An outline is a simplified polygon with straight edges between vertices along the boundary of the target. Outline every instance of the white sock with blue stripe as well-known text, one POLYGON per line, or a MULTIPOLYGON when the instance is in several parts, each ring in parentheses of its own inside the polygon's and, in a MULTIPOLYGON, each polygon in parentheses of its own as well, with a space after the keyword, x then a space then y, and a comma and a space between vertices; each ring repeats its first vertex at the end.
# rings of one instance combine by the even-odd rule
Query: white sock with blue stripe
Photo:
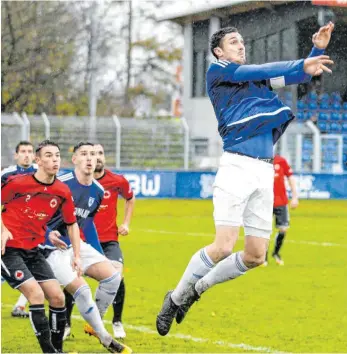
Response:
POLYGON ((88 285, 83 285, 77 289, 73 296, 77 307, 84 320, 88 322, 92 327, 95 331, 103 344, 109 345, 112 339, 112 338, 105 328, 96 304, 93 299, 92 292, 88 285))
POLYGON ((122 278, 120 272, 117 272, 108 278, 101 280, 98 287, 96 291, 95 300, 102 319, 103 318, 108 308, 113 302, 116 295, 122 278))
POLYGON ((241 252, 237 252, 232 254, 217 264, 212 271, 207 274, 202 278, 197 281, 195 288, 199 295, 200 295, 209 288, 219 283, 234 279, 244 274, 248 269, 243 262, 241 256, 241 252))
POLYGON ((171 296, 172 300, 176 305, 180 305, 184 303, 185 299, 189 297, 192 290, 197 281, 202 278, 211 271, 214 266, 214 262, 210 258, 207 253, 205 247, 194 254, 189 263, 180 281, 171 296))

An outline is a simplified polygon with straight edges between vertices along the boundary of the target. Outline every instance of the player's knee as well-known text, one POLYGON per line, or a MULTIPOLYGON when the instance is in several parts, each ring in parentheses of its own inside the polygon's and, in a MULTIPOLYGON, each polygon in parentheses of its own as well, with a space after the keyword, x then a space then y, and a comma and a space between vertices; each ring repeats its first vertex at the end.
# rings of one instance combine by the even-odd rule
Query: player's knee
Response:
POLYGON ((59 290, 57 290, 51 293, 47 298, 48 301, 51 306, 56 307, 64 307, 65 305, 65 296, 63 292, 59 287, 59 290))
POLYGON ((279 227, 278 230, 279 233, 281 233, 285 234, 288 229, 288 227, 284 226, 283 227, 279 227))
POLYGON ((254 268, 261 265, 265 262, 266 253, 260 250, 257 250, 257 251, 250 253, 244 252, 244 258, 243 260, 246 266, 250 268, 254 268))
POLYGON ((218 262, 226 258, 231 255, 232 251, 232 247, 227 244, 225 245, 214 245, 214 246, 211 251, 212 254, 210 255, 212 259, 216 262, 218 262))
POLYGON ((31 305, 42 304, 44 303, 45 296, 41 288, 39 288, 39 287, 34 290, 24 295, 27 297, 28 301, 31 305))
POLYGON ((121 262, 117 261, 111 261, 113 266, 116 270, 116 271, 121 273, 122 275, 123 271, 123 264, 121 262))
POLYGON ((116 293, 119 287, 122 277, 120 272, 115 272, 113 275, 100 281, 99 286, 99 287, 107 292, 111 293, 114 292, 116 296, 116 293))

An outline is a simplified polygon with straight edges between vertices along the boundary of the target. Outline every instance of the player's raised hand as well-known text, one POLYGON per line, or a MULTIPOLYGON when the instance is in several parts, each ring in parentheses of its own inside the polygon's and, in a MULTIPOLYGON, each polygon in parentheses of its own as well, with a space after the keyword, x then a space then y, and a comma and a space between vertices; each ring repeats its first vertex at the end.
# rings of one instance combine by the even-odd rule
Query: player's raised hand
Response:
POLYGON ((3 256, 5 252, 5 250, 6 244, 8 240, 12 240, 13 238, 13 237, 10 231, 6 228, 5 227, 2 231, 1 236, 1 252, 3 256))
POLYGON ((125 236, 129 234, 129 226, 127 224, 123 224, 119 227, 118 231, 120 235, 125 236))
POLYGON ((325 49, 328 45, 330 41, 332 32, 334 29, 334 25, 331 21, 326 25, 321 27, 318 32, 315 33, 312 38, 312 41, 315 47, 321 49, 325 49))
POLYGON ((304 61, 304 72, 312 76, 317 76, 321 75, 324 71, 332 74, 332 70, 325 65, 331 65, 335 63, 330 59, 330 57, 326 55, 321 55, 321 56, 306 58, 304 61))
POLYGON ((67 244, 63 241, 60 239, 61 235, 59 231, 55 230, 53 231, 51 231, 48 236, 50 242, 56 247, 63 250, 67 249, 67 244))
POLYGON ((72 261, 71 262, 72 267, 77 273, 78 277, 82 276, 83 272, 81 259, 78 257, 73 257, 72 261))

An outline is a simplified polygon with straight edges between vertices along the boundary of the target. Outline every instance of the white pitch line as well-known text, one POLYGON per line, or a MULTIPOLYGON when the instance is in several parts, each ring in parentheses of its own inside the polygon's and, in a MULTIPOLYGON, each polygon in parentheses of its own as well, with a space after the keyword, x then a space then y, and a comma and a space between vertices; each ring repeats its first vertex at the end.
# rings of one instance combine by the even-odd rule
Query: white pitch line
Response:
MULTIPOLYGON (((253 346, 248 344, 242 343, 237 344, 220 340, 216 341, 211 341, 210 339, 206 338, 192 337, 194 336, 183 334, 178 333, 176 334, 170 334, 165 337, 168 338, 174 338, 188 340, 198 343, 204 343, 209 342, 212 344, 225 347, 236 349, 241 349, 251 351, 267 353, 272 353, 287 354, 286 352, 280 351, 269 347, 253 346)), ((137 326, 126 324, 124 324, 124 327, 131 330, 153 335, 158 335, 157 331, 153 330, 148 327, 144 326, 137 326)), ((81 321, 85 321, 82 317, 78 315, 72 315, 71 317, 75 319, 81 321)), ((8 307, 12 308, 14 305, 5 304, 1 304, 1 307, 8 307)), ((104 320, 103 322, 107 324, 112 324, 112 321, 104 320)))
MULTIPOLYGON (((213 238, 215 236, 211 233, 205 233, 185 232, 181 232, 164 230, 146 229, 136 229, 132 231, 141 232, 153 233, 166 234, 180 235, 195 236, 200 236, 213 238)), ((338 247, 347 248, 347 244, 342 244, 326 242, 304 241, 306 240, 287 240, 286 238, 285 242, 297 244, 304 244, 317 246, 328 247, 338 247)), ((243 239, 243 237, 239 237, 239 239, 243 239)))
MULTIPOLYGON (((275 349, 266 347, 254 346, 247 344, 241 343, 237 344, 224 341, 212 341, 207 338, 201 338, 195 337, 188 335, 178 333, 176 334, 170 334, 165 337, 168 338, 175 338, 193 341, 193 342, 202 343, 211 342, 211 344, 232 348, 236 349, 240 349, 259 352, 273 353, 277 353, 286 354, 285 352, 279 351, 275 349)), ((158 335, 157 331, 153 330, 148 327, 144 326, 137 326, 126 324, 123 326, 128 329, 148 334, 154 335, 158 335)), ((82 317, 78 315, 71 315, 75 319, 85 321, 82 317)), ((113 321, 106 320, 102 321, 107 324, 112 324, 113 321)))

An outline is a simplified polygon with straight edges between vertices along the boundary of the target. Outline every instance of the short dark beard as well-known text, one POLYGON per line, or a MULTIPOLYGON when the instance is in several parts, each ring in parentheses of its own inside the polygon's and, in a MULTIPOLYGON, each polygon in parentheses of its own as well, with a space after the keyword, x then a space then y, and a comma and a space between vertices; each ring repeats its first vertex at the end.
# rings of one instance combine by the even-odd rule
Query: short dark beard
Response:
POLYGON ((101 173, 103 171, 104 167, 103 165, 102 167, 98 168, 97 166, 94 171, 94 172, 99 173, 101 173))

